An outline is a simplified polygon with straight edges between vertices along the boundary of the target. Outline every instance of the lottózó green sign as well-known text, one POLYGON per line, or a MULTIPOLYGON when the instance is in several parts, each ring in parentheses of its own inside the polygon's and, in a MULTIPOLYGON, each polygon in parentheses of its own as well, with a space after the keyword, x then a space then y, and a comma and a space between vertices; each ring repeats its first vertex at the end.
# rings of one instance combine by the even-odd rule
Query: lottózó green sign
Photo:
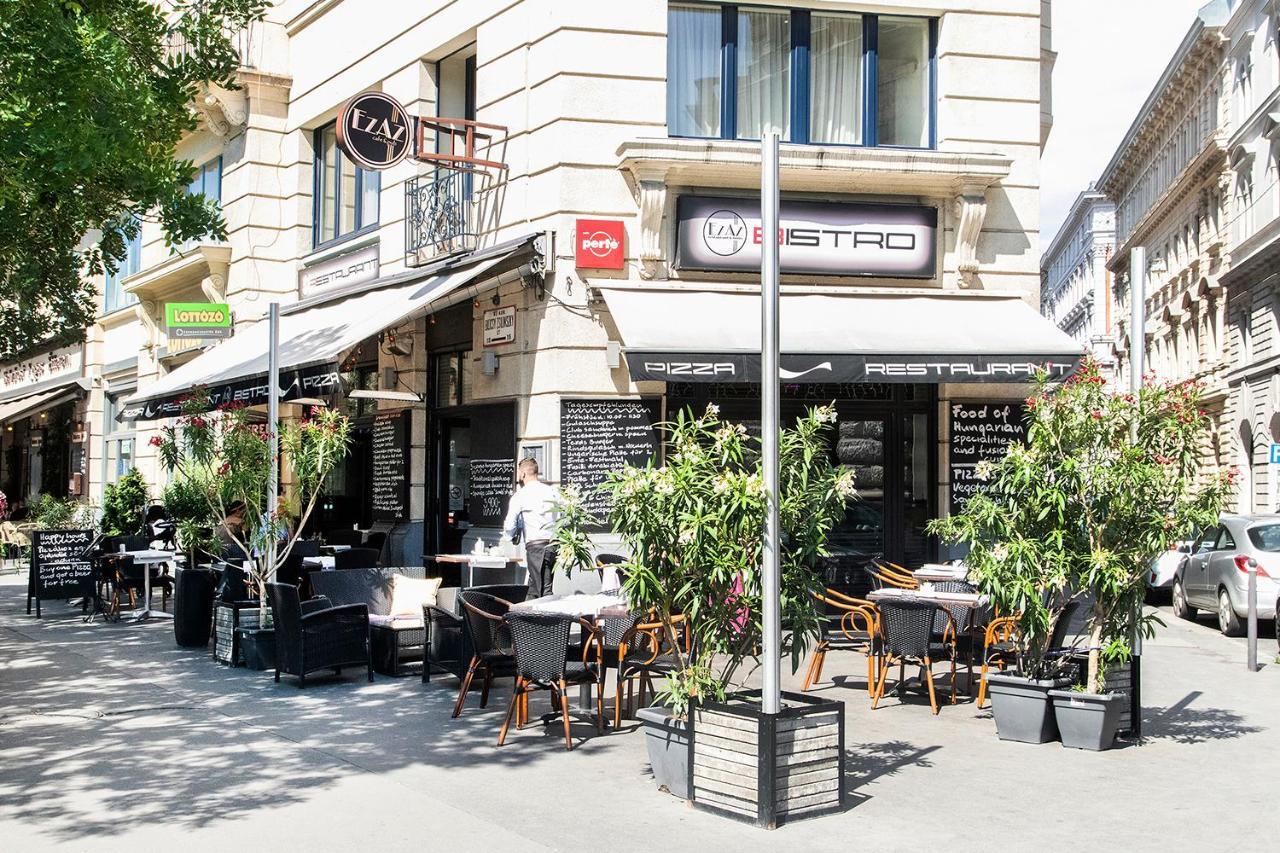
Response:
POLYGON ((165 307, 165 323, 168 337, 179 339, 223 339, 231 337, 232 326, 231 315, 228 305, 212 303, 167 303, 165 307))

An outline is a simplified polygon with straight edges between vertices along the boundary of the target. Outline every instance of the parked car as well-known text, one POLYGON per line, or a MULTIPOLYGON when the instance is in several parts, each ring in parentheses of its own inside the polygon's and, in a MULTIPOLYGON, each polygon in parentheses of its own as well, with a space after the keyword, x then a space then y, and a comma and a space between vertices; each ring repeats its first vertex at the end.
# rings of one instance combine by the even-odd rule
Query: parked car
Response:
POLYGON ((1193 551, 1196 544, 1196 539, 1173 543, 1168 550, 1163 552, 1152 559, 1147 576, 1147 586, 1149 590, 1163 592, 1167 592, 1171 590, 1178 569, 1193 551))
POLYGON ((1198 539, 1195 549, 1177 569, 1173 587, 1173 607, 1176 615, 1185 619, 1194 619, 1199 609, 1216 613, 1219 629, 1227 636, 1241 635, 1247 616, 1247 569, 1249 560, 1256 560, 1258 568, 1258 619, 1275 619, 1280 598, 1280 515, 1223 515, 1218 524, 1207 528, 1198 539))

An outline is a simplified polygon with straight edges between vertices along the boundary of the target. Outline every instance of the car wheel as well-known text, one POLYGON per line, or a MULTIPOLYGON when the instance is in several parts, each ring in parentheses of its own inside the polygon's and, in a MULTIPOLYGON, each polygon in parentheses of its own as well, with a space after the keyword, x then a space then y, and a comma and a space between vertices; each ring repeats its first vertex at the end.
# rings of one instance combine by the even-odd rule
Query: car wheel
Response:
POLYGON ((1176 617, 1186 620, 1194 621, 1196 617, 1196 609, 1189 605, 1181 581, 1175 580, 1172 592, 1172 601, 1173 611, 1176 617))
POLYGON ((1240 636, 1242 632, 1241 621, 1234 611, 1228 593, 1224 590, 1219 590, 1218 601, 1218 622, 1220 630, 1225 636, 1232 637, 1240 636))

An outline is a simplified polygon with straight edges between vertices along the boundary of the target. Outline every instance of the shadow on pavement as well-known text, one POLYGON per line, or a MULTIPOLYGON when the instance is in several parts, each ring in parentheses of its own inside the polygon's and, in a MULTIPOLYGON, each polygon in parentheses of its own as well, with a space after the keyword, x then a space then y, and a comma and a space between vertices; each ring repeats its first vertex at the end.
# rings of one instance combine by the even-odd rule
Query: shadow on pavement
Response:
POLYGON ((1193 691, 1176 703, 1166 708, 1146 708, 1143 736, 1149 739, 1165 739, 1184 744, 1196 744, 1208 741, 1233 739, 1265 731, 1263 727, 1247 724, 1243 716, 1230 710, 1218 708, 1191 708, 1192 704, 1203 694, 1199 691, 1193 691))

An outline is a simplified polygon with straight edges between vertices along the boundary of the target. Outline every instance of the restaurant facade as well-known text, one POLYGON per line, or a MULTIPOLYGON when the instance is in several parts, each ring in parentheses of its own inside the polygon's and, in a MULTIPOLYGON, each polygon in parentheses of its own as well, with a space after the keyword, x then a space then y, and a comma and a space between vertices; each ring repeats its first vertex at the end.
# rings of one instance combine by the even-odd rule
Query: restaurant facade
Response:
POLYGON ((974 489, 973 464, 1020 431, 1020 405, 1038 368, 1062 378, 1076 366, 1083 349, 1039 315, 1039 155, 1051 125, 1049 3, 1036 0, 806 4, 630 3, 432 3, 372 16, 366 3, 283 1, 242 40, 244 88, 207 98, 205 120, 180 154, 194 162, 206 196, 215 184, 228 222, 228 241, 171 252, 144 226, 137 266, 116 281, 121 294, 88 337, 89 496, 129 461, 155 485, 164 481, 147 441, 194 387, 258 408, 268 399, 266 304, 280 301, 281 412, 299 418, 313 405, 344 406, 356 424, 354 453, 332 478, 316 529, 381 527, 390 531, 390 561, 416 564, 422 555, 495 544, 518 458, 537 457, 549 481, 592 488, 609 468, 660 452, 654 425, 682 409, 717 405, 722 415, 759 428, 759 135, 780 131, 783 414, 834 401, 838 413, 831 453, 856 471, 860 497, 831 543, 838 553, 914 564, 939 554, 922 527, 974 489), (161 320, 166 302, 204 299, 231 305, 235 332, 227 341, 169 341, 161 320))

